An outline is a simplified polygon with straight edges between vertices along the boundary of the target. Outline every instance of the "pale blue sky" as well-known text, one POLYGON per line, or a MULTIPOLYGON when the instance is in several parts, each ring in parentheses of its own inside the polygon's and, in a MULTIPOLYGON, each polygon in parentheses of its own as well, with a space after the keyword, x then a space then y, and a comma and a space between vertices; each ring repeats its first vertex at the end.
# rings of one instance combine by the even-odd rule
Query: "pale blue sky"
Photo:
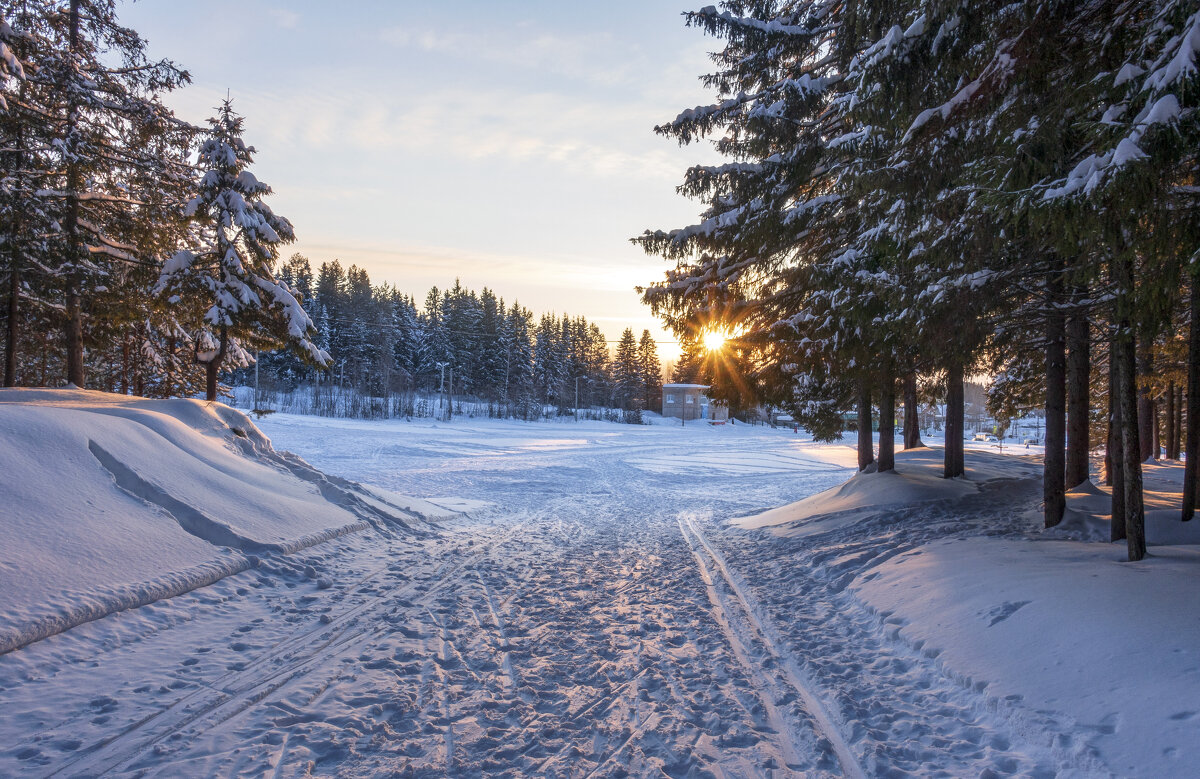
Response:
POLYGON ((179 115, 200 123, 229 90, 246 121, 246 139, 258 147, 256 174, 276 190, 271 207, 295 222, 299 250, 317 263, 335 258, 367 268, 372 278, 421 297, 431 285, 450 285, 456 276, 473 289, 486 286, 539 312, 553 310, 587 315, 615 339, 626 325, 667 339, 631 287, 658 279, 666 265, 627 242, 645 228, 676 228, 694 220, 699 206, 673 192, 688 164, 715 161, 708 144, 682 148, 652 133, 652 126, 711 98, 698 82, 716 42, 682 25, 686 0, 610 0, 604 3, 548 2, 268 2, 257 0, 141 0, 123 5, 120 19, 149 39, 151 55, 173 58, 192 73, 193 84, 168 99, 179 115))

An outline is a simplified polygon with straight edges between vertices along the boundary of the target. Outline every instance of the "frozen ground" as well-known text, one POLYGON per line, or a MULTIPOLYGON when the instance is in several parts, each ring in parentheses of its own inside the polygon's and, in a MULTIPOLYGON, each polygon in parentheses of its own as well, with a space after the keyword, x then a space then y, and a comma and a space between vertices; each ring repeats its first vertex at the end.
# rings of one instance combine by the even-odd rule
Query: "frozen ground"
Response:
POLYGON ((851 445, 813 446, 801 435, 759 428, 535 424, 457 420, 453 424, 352 422, 275 415, 260 424, 277 448, 292 450, 325 472, 374 486, 377 496, 419 495, 447 512, 426 534, 374 527, 287 555, 268 555, 259 566, 189 593, 97 620, 0 657, 0 775, 209 775, 814 776, 1189 775, 1197 761, 1196 699, 1196 609, 1162 591, 1195 592, 1196 547, 1177 537, 1145 565, 1119 565, 1117 547, 1080 541, 1094 519, 1050 542, 1036 538, 1037 462, 974 451, 974 484, 901 507, 894 497, 920 498, 922 454, 901 457, 910 476, 857 476, 862 490, 829 492, 853 473, 851 445), (1130 683, 1122 668, 1150 646, 1168 668, 1143 667, 1130 683), (1113 599, 1120 618, 1086 594, 1097 576, 1096 598, 1113 599), (1165 608, 1137 600, 1157 591, 1165 608), (812 502, 764 513, 816 494, 812 502))

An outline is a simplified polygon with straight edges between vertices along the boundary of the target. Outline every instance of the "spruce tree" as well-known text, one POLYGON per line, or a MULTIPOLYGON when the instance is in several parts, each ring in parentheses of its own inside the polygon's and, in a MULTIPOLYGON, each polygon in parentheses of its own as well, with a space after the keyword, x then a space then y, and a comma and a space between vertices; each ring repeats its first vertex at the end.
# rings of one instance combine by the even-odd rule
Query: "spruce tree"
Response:
POLYGON ((203 300, 203 312, 189 323, 195 335, 195 358, 206 369, 206 398, 216 400, 218 372, 224 364, 242 365, 250 359, 243 345, 254 347, 283 342, 319 367, 329 365, 329 355, 315 344, 316 328, 289 287, 276 279, 272 270, 280 246, 295 240, 291 223, 275 214, 262 199, 272 191, 248 170, 255 151, 241 140, 243 121, 227 99, 209 122, 210 130, 199 151, 200 181, 187 209, 194 230, 192 247, 176 252, 164 265, 158 287, 177 306, 203 300))

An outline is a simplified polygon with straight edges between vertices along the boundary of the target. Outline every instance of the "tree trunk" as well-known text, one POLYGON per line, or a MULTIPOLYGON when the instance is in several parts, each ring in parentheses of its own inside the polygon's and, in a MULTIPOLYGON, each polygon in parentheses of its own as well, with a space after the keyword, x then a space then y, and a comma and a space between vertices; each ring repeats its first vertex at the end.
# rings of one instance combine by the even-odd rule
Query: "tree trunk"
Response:
POLYGON ((14 252, 10 276, 10 285, 6 329, 6 352, 4 382, 5 387, 16 387, 17 351, 19 331, 20 269, 14 252))
POLYGON ((1164 417, 1165 429, 1165 457, 1170 460, 1177 460, 1176 448, 1178 435, 1175 429, 1176 411, 1176 387, 1175 382, 1171 380, 1168 384, 1165 401, 1164 417))
POLYGON ((1174 432, 1174 437, 1172 442, 1173 450, 1173 459, 1177 461, 1181 460, 1181 440, 1183 432, 1183 416, 1182 412, 1184 403, 1183 392, 1182 387, 1176 386, 1174 407, 1175 415, 1173 426, 1174 432))
POLYGON ((215 357, 211 362, 204 363, 206 372, 206 400, 212 402, 216 400, 218 387, 217 379, 219 367, 219 361, 215 357))
POLYGON ((1133 271, 1131 259, 1126 255, 1118 255, 1113 261, 1117 316, 1116 353, 1121 423, 1126 540, 1130 562, 1145 558, 1146 550, 1144 531, 1144 508, 1141 463, 1145 459, 1139 437, 1139 389, 1137 385, 1137 346, 1132 324, 1132 310, 1133 271))
POLYGON ((944 478, 954 478, 965 475, 964 446, 963 436, 964 428, 964 367, 961 361, 954 360, 948 365, 947 374, 944 469, 944 478))
POLYGON ((1121 416, 1123 421, 1131 421, 1121 425, 1122 435, 1124 494, 1125 515, 1125 532, 1130 561, 1142 560, 1145 554, 1143 489, 1141 465, 1143 461, 1138 420, 1139 392, 1137 385, 1137 372, 1135 350, 1131 329, 1126 320, 1124 330, 1128 331, 1118 349, 1118 370, 1121 374, 1120 390, 1121 416))
MULTIPOLYGON (((1089 324, 1086 311, 1077 309, 1069 318, 1066 325, 1066 337, 1068 349, 1066 368, 1067 446, 1065 469, 1065 489, 1071 489, 1089 480, 1090 421, 1090 341, 1089 324)), ((1076 298, 1081 293, 1077 289, 1076 298)))
POLYGON ((227 354, 228 348, 228 334, 226 329, 222 328, 220 337, 218 354, 210 361, 204 364, 206 372, 206 400, 210 402, 216 401, 217 397, 218 384, 217 380, 219 368, 227 354))
POLYGON ((1110 350, 1109 371, 1109 383, 1107 395, 1107 405, 1105 417, 1106 421, 1105 451, 1104 462, 1104 476, 1103 483, 1107 486, 1113 485, 1114 451, 1114 397, 1112 377, 1112 363, 1110 350))
POLYGON ((67 379, 68 383, 80 388, 84 387, 85 379, 83 356, 82 311, 82 300, 78 288, 78 279, 72 279, 69 283, 66 299, 66 321, 65 326, 67 379))
POLYGON ((1151 399, 1151 415, 1152 423, 1151 428, 1153 440, 1152 447, 1152 458, 1157 461, 1162 457, 1161 435, 1160 426, 1161 422, 1160 399, 1156 397, 1151 399))
POLYGON ((889 373, 884 376, 883 384, 880 394, 879 455, 879 463, 878 470, 882 472, 895 470, 895 451, 894 430, 895 408, 895 381, 889 373))
POLYGON ((1046 337, 1045 352, 1046 385, 1045 396, 1045 413, 1046 417, 1043 480, 1044 523, 1047 528, 1060 524, 1065 510, 1065 489, 1064 485, 1066 430, 1066 384, 1065 319, 1060 306, 1062 299, 1062 283, 1056 272, 1052 272, 1047 284, 1048 295, 1045 328, 1046 337))
POLYGON ((1141 462, 1157 457, 1154 447, 1154 420, 1153 405, 1149 390, 1145 385, 1151 374, 1152 362, 1149 339, 1142 339, 1138 346, 1135 365, 1136 377, 1136 396, 1137 422, 1141 462))
POLYGON ((1200 470, 1200 278, 1193 274, 1191 281, 1189 344, 1187 365, 1185 459, 1182 511, 1182 521, 1188 521, 1193 517, 1196 503, 1198 470, 1200 470))
POLYGON ((121 394, 128 395, 130 391, 130 366, 129 362, 130 356, 130 349, 129 336, 125 335, 122 345, 121 378, 121 394))
POLYGON ((909 449, 921 446, 919 412, 918 408, 916 372, 909 372, 903 380, 904 430, 903 449, 909 449))
POLYGON ((1110 541, 1117 541, 1125 538, 1124 460, 1122 441, 1122 424, 1120 399, 1120 379, 1116 354, 1117 347, 1115 337, 1109 348, 1109 435, 1107 447, 1108 467, 1107 475, 1108 483, 1112 486, 1111 503, 1110 541))
POLYGON ((859 393, 857 411, 858 440, 857 445, 859 471, 863 471, 874 462, 872 434, 872 420, 871 397, 870 389, 866 381, 862 380, 859 385, 859 393))
MULTIPOLYGON (((82 250, 79 235, 79 191, 82 187, 83 182, 75 147, 77 142, 71 140, 67 166, 67 211, 63 230, 67 240, 68 252, 68 264, 65 294, 65 331, 67 382, 81 388, 85 383, 83 353, 81 282, 77 266, 81 261, 82 250)), ((69 49, 73 60, 78 49, 79 10, 80 0, 71 0, 69 10, 69 49)), ((68 108, 66 136, 75 139, 79 107, 73 102, 68 108)))

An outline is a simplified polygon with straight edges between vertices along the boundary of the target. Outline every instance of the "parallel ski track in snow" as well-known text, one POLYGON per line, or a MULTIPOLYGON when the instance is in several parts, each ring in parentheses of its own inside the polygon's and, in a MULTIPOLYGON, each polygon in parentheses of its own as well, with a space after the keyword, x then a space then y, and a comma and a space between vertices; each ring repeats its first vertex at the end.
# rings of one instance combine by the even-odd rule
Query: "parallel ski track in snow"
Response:
MULTIPOLYGON (((700 549, 706 552, 754 634, 782 668, 789 686, 800 696, 806 711, 818 725, 819 735, 828 740, 840 764, 843 775, 855 779, 865 779, 866 774, 843 735, 843 728, 833 717, 812 684, 795 665, 788 653, 781 649, 772 629, 766 624, 754 602, 742 589, 719 551, 711 545, 692 516, 685 514, 678 517, 680 531, 693 554, 713 605, 716 618, 748 671, 769 687, 758 664, 751 660, 745 641, 731 622, 731 603, 718 589, 700 549), (693 544, 693 537, 700 547, 693 544)), ((781 719, 769 693, 762 696, 764 703, 775 719, 781 719)), ((785 734, 790 730, 785 723, 778 728, 785 734)), ((790 748, 796 753, 797 745, 793 743, 790 748)), ((796 759, 788 762, 798 763, 799 753, 796 759)))
MULTIPOLYGON (((95 775, 129 768, 157 744, 190 726, 203 721, 211 727, 233 717, 294 681, 331 664, 331 660, 389 631, 389 625, 352 631, 368 617, 382 612, 396 601, 416 593, 428 580, 412 581, 391 592, 388 598, 368 598, 361 604, 353 606, 329 622, 285 638, 238 670, 231 672, 160 709, 110 738, 93 745, 51 771, 47 776, 74 775, 95 775), (263 668, 277 666, 263 676, 263 668)), ((505 542, 523 528, 527 519, 508 528, 488 545, 435 573, 435 580, 419 595, 418 603, 427 603, 440 591, 467 577, 469 570, 495 547, 505 542)), ((363 577, 346 593, 348 597, 385 572, 390 567, 384 564, 363 577)), ((452 735, 448 734, 447 743, 452 745, 452 735)))
MULTIPOLYGON (((1070 733, 1072 725, 988 696, 970 680, 956 679, 920 646, 905 643, 890 615, 867 611, 848 587, 867 568, 930 540, 954 534, 971 517, 967 503, 871 516, 827 533, 791 539, 721 530, 713 520, 794 499, 799 489, 822 489, 839 475, 795 454, 786 440, 772 449, 751 438, 698 452, 713 462, 729 458, 727 470, 679 466, 680 452, 653 436, 592 442, 576 453, 453 440, 438 461, 388 454, 358 430, 341 445, 365 452, 337 464, 372 470, 389 490, 485 499, 504 508, 490 519, 452 525, 435 545, 335 546, 320 559, 339 586, 318 596, 312 583, 287 579, 227 605, 229 612, 185 626, 164 646, 218 648, 210 657, 242 659, 244 666, 195 665, 200 677, 158 667, 146 678, 202 685, 129 701, 106 730, 92 726, 83 746, 26 773, 292 776, 300 774, 454 776, 738 776, 999 775, 1048 773, 1103 774, 1078 741, 1052 753, 1045 741, 1070 733), (267 628, 253 652, 233 656, 200 626, 246 623, 245 615, 265 614, 267 628), (320 605, 331 619, 327 624, 296 623, 267 607, 277 598, 291 606, 320 605), (762 479, 738 477, 739 462, 762 479)), ((70 716, 49 724, 40 748, 91 715, 71 709, 70 716)), ((157 655, 147 647, 129 646, 117 668, 157 655)), ((124 680, 102 679, 116 698, 129 689, 124 680)), ((25 699, 17 716, 38 715, 38 704, 25 699)))

